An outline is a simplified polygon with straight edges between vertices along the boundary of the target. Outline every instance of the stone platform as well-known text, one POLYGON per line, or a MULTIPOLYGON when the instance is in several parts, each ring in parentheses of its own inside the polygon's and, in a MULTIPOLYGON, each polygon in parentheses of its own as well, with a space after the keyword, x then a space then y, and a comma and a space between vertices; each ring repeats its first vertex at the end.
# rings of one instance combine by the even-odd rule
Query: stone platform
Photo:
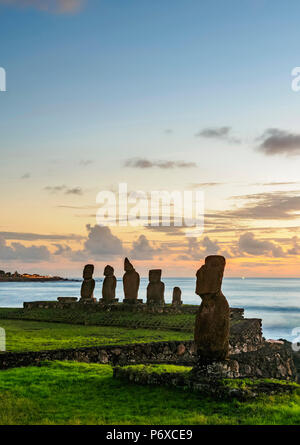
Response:
MULTIPOLYGON (((163 372, 162 373, 150 372, 135 369, 133 365, 128 367, 114 367, 113 377, 119 379, 132 383, 143 385, 149 385, 173 387, 184 390, 190 390, 198 393, 204 396, 213 397, 217 399, 237 399, 241 401, 255 398, 263 394, 270 395, 292 393, 300 387, 292 383, 284 382, 281 383, 279 380, 268 381, 260 379, 252 380, 251 384, 247 384, 244 380, 235 380, 233 385, 221 375, 225 374, 217 372, 219 376, 195 378, 192 372, 177 372, 173 373, 163 372)), ((215 363, 212 367, 220 371, 223 365, 215 363)))
POLYGON ((122 303, 129 305, 143 304, 143 300, 141 299, 136 299, 124 298, 123 302, 122 303))
MULTIPOLYGON (((117 304, 119 300, 116 298, 109 300, 107 300, 103 298, 99 300, 98 304, 100 304, 102 306, 111 306, 117 304)), ((94 302, 97 304, 97 301, 94 302)))
MULTIPOLYGON (((139 304, 130 304, 124 301, 120 303, 118 299, 115 299, 113 305, 104 305, 98 301, 91 301, 91 304, 87 305, 83 304, 82 301, 77 301, 77 297, 58 297, 57 301, 45 301, 23 302, 23 308, 27 310, 36 309, 61 309, 103 311, 107 310, 112 311, 125 311, 153 313, 178 314, 196 314, 199 308, 197 305, 176 305, 166 304, 162 306, 148 305, 141 299, 137 300, 139 304)), ((244 318, 244 309, 240 308, 230 308, 230 316, 231 320, 240 320, 244 318)))

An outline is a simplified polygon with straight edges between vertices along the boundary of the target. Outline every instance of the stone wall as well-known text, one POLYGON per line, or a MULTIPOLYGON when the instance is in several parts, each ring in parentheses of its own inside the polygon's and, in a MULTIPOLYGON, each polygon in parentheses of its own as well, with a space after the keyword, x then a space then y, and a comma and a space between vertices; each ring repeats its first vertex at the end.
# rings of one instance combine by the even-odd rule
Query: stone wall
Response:
POLYGON ((297 380, 297 371, 293 359, 292 351, 289 346, 284 344, 263 342, 265 343, 255 351, 242 352, 238 354, 234 354, 230 356, 231 359, 238 361, 239 367, 239 377, 252 377, 269 378, 293 380, 297 380))
POLYGON ((297 371, 298 377, 298 381, 300 384, 300 349, 299 351, 293 350, 292 343, 284 339, 280 339, 279 342, 283 343, 284 345, 292 351, 293 361, 297 371))
MULTIPOLYGON (((194 341, 167 341, 163 342, 142 343, 118 346, 105 346, 81 348, 69 349, 61 349, 35 352, 13 353, 8 352, 0 354, 0 369, 23 366, 34 365, 45 360, 70 360, 87 362, 119 364, 144 363, 144 362, 159 363, 177 363, 191 365, 194 363, 194 341)), ((262 346, 264 341, 262 337, 261 326, 261 321, 257 319, 244 319, 236 322, 232 322, 230 340, 230 354, 236 354, 243 352, 254 351, 262 346)))
POLYGON ((0 369, 4 369, 34 365, 38 365, 41 361, 66 360, 93 363, 120 365, 124 365, 146 363, 167 363, 188 364, 192 365, 193 361, 194 345, 194 341, 173 341, 171 342, 156 342, 117 346, 104 346, 83 348, 65 349, 61 349, 44 351, 15 353, 10 352, 0 353, 0 369))
POLYGON ((173 373, 163 372, 159 373, 155 372, 150 372, 145 369, 136 369, 133 367, 114 367, 114 377, 132 383, 144 385, 166 386, 179 388, 185 390, 191 390, 206 396, 212 396, 219 399, 231 399, 236 398, 242 401, 256 397, 262 394, 272 395, 274 394, 291 393, 298 388, 292 384, 259 380, 255 381, 248 385, 242 381, 240 386, 237 384, 233 387, 222 379, 209 378, 195 379, 191 372, 179 372, 173 373))
POLYGON ((262 323, 260 319, 244 319, 240 320, 232 320, 230 327, 230 344, 229 348, 230 354, 237 354, 241 352, 255 351, 263 344, 264 340, 262 336, 262 323))
MULTIPOLYGON (((63 349, 35 352, 13 353, 8 352, 0 354, 0 369, 23 366, 34 365, 44 360, 71 360, 97 363, 125 364, 149 362, 154 363, 178 363, 190 365, 194 363, 194 341, 178 341, 170 342, 156 342, 117 346, 105 346, 69 349, 63 349)), ((230 343, 230 351, 235 354, 241 351, 253 351, 262 345, 261 329, 261 325, 257 319, 251 320, 243 320, 244 329, 239 329, 233 325, 233 333, 230 343)))
MULTIPOLYGON (((13 352, 0 353, 0 369, 7 369, 15 367, 31 366, 38 366, 42 361, 65 360, 76 361, 89 363, 110 364, 114 366, 120 366, 145 363, 152 363, 163 364, 163 363, 193 366, 195 362, 195 350, 193 341, 170 341, 168 342, 159 342, 145 343, 117 346, 119 345, 68 349, 62 349, 34 352, 12 353, 13 352)), ((230 356, 231 361, 236 361, 236 372, 235 377, 260 377, 284 379, 296 379, 297 373, 292 357, 292 352, 290 347, 285 344, 272 344, 264 342, 254 350, 254 345, 250 345, 248 351, 232 354, 230 356)), ((238 348, 234 345, 230 348, 236 351, 238 348)))

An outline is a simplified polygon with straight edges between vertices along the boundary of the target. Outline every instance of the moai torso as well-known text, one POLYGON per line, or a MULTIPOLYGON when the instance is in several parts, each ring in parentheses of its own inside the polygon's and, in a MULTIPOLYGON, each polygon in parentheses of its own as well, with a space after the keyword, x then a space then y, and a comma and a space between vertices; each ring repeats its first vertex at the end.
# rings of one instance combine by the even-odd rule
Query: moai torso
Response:
POLYGON ((182 293, 180 288, 178 287, 174 287, 173 292, 172 305, 176 306, 177 305, 181 305, 182 303, 181 297, 181 293, 182 293))
POLYGON ((104 278, 102 289, 102 294, 103 300, 108 302, 114 300, 115 298, 115 292, 117 281, 115 276, 114 275, 114 270, 112 266, 107 265, 104 270, 105 280, 104 278))
POLYGON ((140 276, 135 270, 133 266, 129 261, 127 258, 125 258, 124 265, 125 274, 123 276, 123 286, 125 299, 130 300, 137 300, 138 296, 138 292, 140 283, 140 276))
POLYGON ((83 282, 81 288, 81 300, 90 300, 92 301, 94 299, 93 296, 95 285, 95 281, 93 278, 94 266, 95 265, 89 264, 84 267, 83 276, 83 282))
POLYGON ((226 262, 224 257, 215 255, 209 256, 205 259, 205 264, 197 272, 196 294, 200 296, 202 301, 196 317, 195 330, 195 341, 199 358, 204 362, 220 361, 224 360, 228 357, 229 347, 229 325, 230 311, 228 303, 221 290, 222 281, 226 262))
POLYGON ((162 271, 159 269, 155 269, 157 270, 150 270, 149 273, 149 283, 147 287, 147 304, 162 305, 164 304, 164 293, 165 287, 164 283, 160 280, 162 271))

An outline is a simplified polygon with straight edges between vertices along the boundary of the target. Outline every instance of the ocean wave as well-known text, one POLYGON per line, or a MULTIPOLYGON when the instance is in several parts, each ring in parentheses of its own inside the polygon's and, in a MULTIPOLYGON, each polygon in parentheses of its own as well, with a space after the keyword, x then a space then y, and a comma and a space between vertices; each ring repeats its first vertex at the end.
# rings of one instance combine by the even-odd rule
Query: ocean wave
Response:
POLYGON ((260 305, 256 306, 244 305, 244 309, 246 310, 270 312, 284 312, 284 313, 288 312, 295 313, 299 313, 300 315, 300 308, 291 306, 290 307, 274 306, 266 306, 260 305))

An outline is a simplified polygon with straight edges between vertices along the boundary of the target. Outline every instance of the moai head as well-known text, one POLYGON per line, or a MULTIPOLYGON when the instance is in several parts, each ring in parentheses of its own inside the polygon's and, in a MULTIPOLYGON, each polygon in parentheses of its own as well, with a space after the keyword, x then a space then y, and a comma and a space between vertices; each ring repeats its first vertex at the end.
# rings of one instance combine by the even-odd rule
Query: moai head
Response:
POLYGON ((83 279, 88 280, 93 278, 94 269, 94 265, 90 264, 86 264, 83 271, 83 279))
POLYGON ((179 299, 179 301, 181 297, 181 293, 182 293, 180 288, 176 286, 176 287, 173 288, 173 299, 179 299))
POLYGON ((104 270, 104 276, 113 276, 114 274, 114 268, 112 266, 108 265, 107 265, 104 270))
POLYGON ((199 296, 203 295, 214 294, 219 294, 221 291, 221 287, 226 261, 223 256, 215 255, 210 256, 206 257, 204 265, 198 270, 196 275, 197 277, 196 292, 199 296))
POLYGON ((181 297, 181 289, 177 286, 173 288, 173 293, 172 304, 174 305, 178 305, 182 304, 181 297))
POLYGON ((153 270, 149 270, 149 282, 152 283, 156 283, 160 282, 161 278, 162 270, 160 269, 155 269, 153 270))
POLYGON ((132 264, 130 262, 127 257, 126 257, 124 261, 124 268, 125 272, 130 272, 134 270, 134 268, 132 264))

